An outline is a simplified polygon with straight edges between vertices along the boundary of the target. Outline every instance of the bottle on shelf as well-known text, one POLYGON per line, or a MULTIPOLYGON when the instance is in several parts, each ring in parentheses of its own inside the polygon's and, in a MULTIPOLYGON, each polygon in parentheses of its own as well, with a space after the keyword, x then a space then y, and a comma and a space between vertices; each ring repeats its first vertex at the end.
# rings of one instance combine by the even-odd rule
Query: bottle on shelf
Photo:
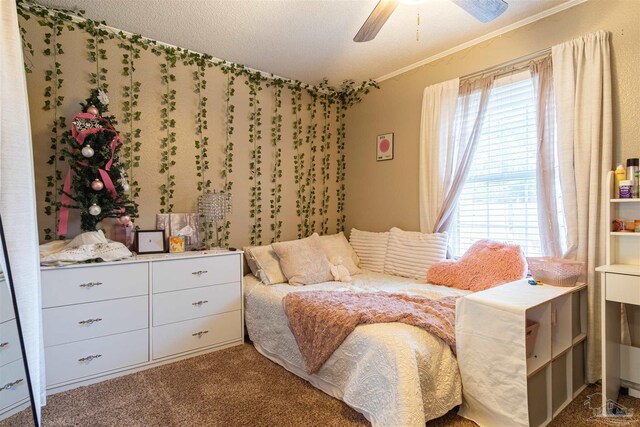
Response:
POLYGON ((622 164, 619 164, 616 169, 615 171, 614 190, 614 197, 616 198, 620 198, 620 182, 626 180, 626 171, 622 164))
POLYGON ((619 191, 619 198, 624 199, 632 198, 633 196, 633 188, 632 181, 630 180, 624 180, 620 182, 619 191))
POLYGON ((639 186, 638 180, 637 176, 638 176, 640 162, 639 158, 628 158, 627 161, 627 169, 626 173, 627 179, 631 181, 631 197, 636 198, 640 197, 638 190, 639 186))

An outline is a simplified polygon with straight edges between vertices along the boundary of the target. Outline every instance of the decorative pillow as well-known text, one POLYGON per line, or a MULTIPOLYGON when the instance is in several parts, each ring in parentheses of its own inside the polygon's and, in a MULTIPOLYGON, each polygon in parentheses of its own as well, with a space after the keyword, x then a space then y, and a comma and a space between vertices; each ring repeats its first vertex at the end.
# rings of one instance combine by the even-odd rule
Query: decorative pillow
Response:
POLYGON ((384 266, 384 272, 388 274, 418 279, 424 278, 426 273, 432 265, 445 259, 447 248, 447 233, 426 233, 406 231, 394 227, 390 231, 386 260, 384 266))
POLYGON ((427 273, 427 282, 435 284, 448 286, 464 290, 479 291, 526 277, 527 264, 519 246, 488 240, 479 240, 473 244, 459 260, 449 260, 433 265, 427 273))
POLYGON ((359 266, 368 270, 381 273, 384 271, 385 260, 387 252, 387 245, 389 237, 389 232, 373 232, 363 231, 352 228, 350 235, 350 242, 360 261, 359 266))
POLYGON ((337 234, 331 235, 320 236, 320 241, 331 264, 341 264, 346 267, 350 275, 361 274, 361 270, 358 268, 359 262, 358 256, 351 245, 350 245, 343 232, 337 234), (336 261, 340 258, 341 262, 336 261))
POLYGON ((280 265, 284 274, 291 285, 306 285, 330 281, 334 280, 330 270, 330 264, 319 238, 318 234, 315 233, 311 236, 303 239, 287 242, 273 243, 272 246, 276 254, 280 260, 280 265))
POLYGON ((287 279, 280 266, 279 260, 271 245, 267 245, 263 246, 253 246, 245 247, 244 249, 246 261, 254 276, 264 284, 269 285, 281 283, 286 283, 287 279))

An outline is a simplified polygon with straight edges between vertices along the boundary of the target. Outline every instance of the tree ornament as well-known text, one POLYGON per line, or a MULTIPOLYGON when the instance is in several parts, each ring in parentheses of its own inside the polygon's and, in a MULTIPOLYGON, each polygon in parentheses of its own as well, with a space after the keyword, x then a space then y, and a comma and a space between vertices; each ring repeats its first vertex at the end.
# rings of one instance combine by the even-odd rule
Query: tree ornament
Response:
POLYGON ((130 188, 129 184, 128 183, 127 176, 125 171, 123 171, 119 179, 119 181, 122 186, 124 192, 128 192, 130 188))
POLYGON ((118 218, 118 222, 123 225, 126 225, 130 223, 131 221, 131 217, 128 215, 122 215, 122 216, 118 218))
POLYGON ((81 151, 82 155, 86 158, 90 158, 94 156, 95 153, 92 147, 88 145, 87 145, 83 147, 81 151))
POLYGON ((91 188, 95 191, 101 191, 104 187, 104 183, 98 179, 95 179, 91 184, 91 188))
POLYGON ((92 105, 91 106, 87 108, 87 113, 89 113, 95 116, 97 116, 99 115, 99 111, 98 108, 92 105))
POLYGON ((91 216, 96 216, 100 214, 102 210, 101 209, 98 205, 94 203, 94 204, 91 205, 88 210, 91 216))

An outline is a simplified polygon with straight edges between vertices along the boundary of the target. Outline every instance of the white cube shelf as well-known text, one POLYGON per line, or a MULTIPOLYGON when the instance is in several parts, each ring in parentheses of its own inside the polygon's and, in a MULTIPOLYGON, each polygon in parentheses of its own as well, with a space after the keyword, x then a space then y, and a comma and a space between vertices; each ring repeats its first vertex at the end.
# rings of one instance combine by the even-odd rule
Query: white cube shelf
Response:
POLYGON ((562 411, 585 386, 584 353, 586 334, 586 285, 580 284, 574 287, 532 286, 524 279, 465 296, 458 301, 456 316, 457 355, 463 384, 463 401, 459 414, 483 426, 507 425, 512 426, 545 426, 562 411), (532 321, 537 322, 539 326, 531 356, 526 358, 526 324, 532 321))

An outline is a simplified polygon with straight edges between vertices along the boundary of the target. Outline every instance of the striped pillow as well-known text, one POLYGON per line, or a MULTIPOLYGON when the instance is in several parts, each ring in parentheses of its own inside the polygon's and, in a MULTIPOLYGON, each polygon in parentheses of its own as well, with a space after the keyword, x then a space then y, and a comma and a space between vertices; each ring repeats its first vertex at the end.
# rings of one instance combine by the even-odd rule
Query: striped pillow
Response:
POLYGON ((384 271, 385 259, 387 251, 387 245, 390 232, 371 232, 363 231, 352 228, 350 236, 350 242, 360 261, 359 267, 367 270, 381 273, 384 271))
POLYGON ((431 265, 445 259, 447 248, 447 233, 425 233, 405 231, 394 227, 390 231, 386 258, 384 266, 384 272, 388 274, 418 279, 425 279, 428 270, 431 265))

